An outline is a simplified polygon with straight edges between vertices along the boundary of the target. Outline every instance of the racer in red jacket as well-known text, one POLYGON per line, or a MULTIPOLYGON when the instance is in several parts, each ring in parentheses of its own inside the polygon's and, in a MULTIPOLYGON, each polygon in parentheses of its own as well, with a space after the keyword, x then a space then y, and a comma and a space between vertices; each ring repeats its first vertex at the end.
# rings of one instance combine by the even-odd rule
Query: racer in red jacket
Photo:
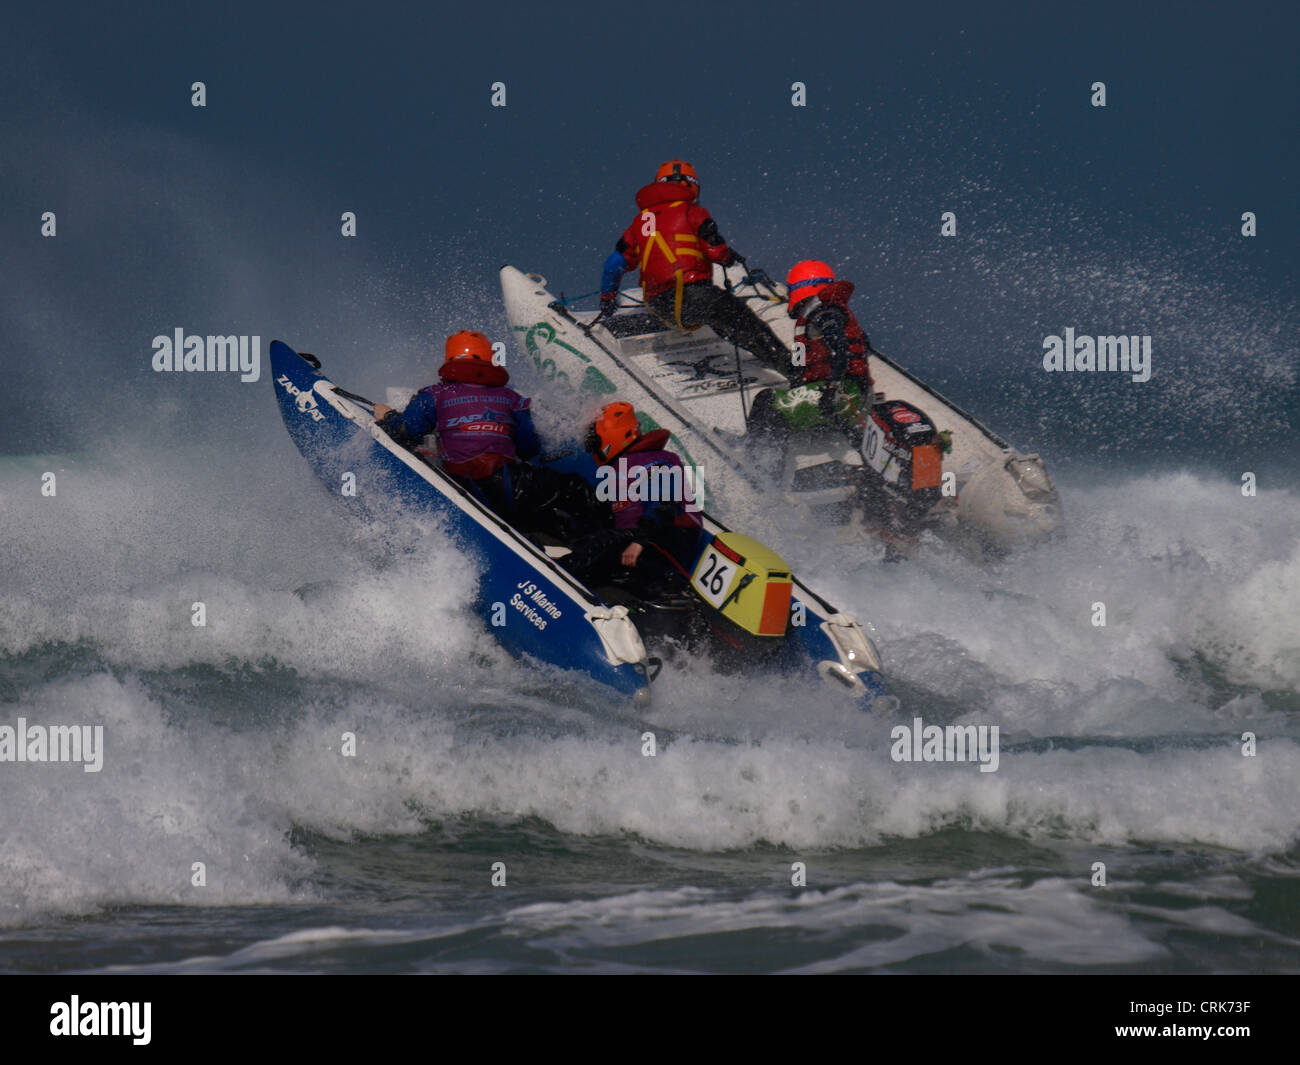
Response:
MULTIPOLYGON (((796 430, 834 426, 846 433, 857 448, 868 418, 898 404, 895 400, 878 407, 869 365, 871 342, 847 304, 855 289, 852 282, 837 280, 831 267, 823 261, 805 260, 792 267, 787 277, 789 316, 795 320, 795 353, 802 365, 790 388, 767 388, 757 395, 750 412, 750 426, 761 434, 781 438, 796 430)), ((941 434, 944 453, 951 449, 946 434, 941 434)))
POLYGON ((668 325, 691 330, 703 324, 785 373, 790 369, 789 352, 761 319, 733 294, 713 284, 713 263, 725 266, 737 260, 708 211, 698 204, 699 185, 693 165, 677 158, 661 164, 654 182, 639 189, 636 198, 639 213, 623 234, 605 263, 601 288, 601 318, 614 313, 619 285, 624 272, 638 267, 646 306, 668 325))
POLYGON ((835 425, 846 431, 856 445, 860 441, 863 423, 870 412, 873 388, 868 365, 869 339, 847 305, 855 286, 850 282, 837 280, 831 267, 823 261, 807 260, 796 264, 788 273, 788 314, 795 319, 795 354, 803 364, 790 388, 767 388, 757 395, 750 412, 750 430, 776 444, 783 444, 791 431, 835 425))

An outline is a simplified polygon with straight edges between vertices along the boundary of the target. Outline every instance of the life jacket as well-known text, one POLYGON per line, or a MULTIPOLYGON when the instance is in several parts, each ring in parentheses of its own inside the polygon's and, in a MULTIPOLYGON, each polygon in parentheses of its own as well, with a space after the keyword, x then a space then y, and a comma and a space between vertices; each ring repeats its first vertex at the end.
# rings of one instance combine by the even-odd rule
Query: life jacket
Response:
POLYGON ((870 382, 865 335, 847 303, 854 290, 853 282, 837 281, 822 287, 818 295, 799 304, 793 340, 804 345, 806 360, 800 380, 804 384, 827 379, 831 376, 832 352, 826 341, 819 336, 810 337, 807 332, 808 321, 822 305, 842 308, 848 317, 845 331, 849 350, 849 359, 846 375, 862 379, 870 390, 870 382))
POLYGON ((616 473, 615 497, 612 503, 615 529, 636 529, 650 507, 670 505, 676 510, 672 525, 681 528, 698 528, 702 524, 697 514, 685 510, 687 492, 696 486, 687 483, 686 474, 678 455, 663 448, 670 435, 668 429, 655 429, 642 436, 608 464, 616 473), (646 499, 629 499, 629 487, 637 468, 667 467, 667 474, 643 475, 647 488, 667 485, 674 498, 646 499))
POLYGON ((699 229, 710 217, 709 212, 695 203, 698 193, 697 187, 677 182, 657 182, 640 188, 635 198, 641 211, 624 233, 625 261, 639 268, 645 302, 674 287, 678 290, 678 304, 682 285, 712 280, 712 263, 725 261, 730 253, 725 244, 709 245, 699 235, 699 229), (653 232, 647 237, 643 232, 648 220, 643 216, 648 211, 653 217, 653 232))
MULTIPOLYGON (((477 479, 489 475, 505 463, 517 458, 514 434, 516 424, 514 413, 528 409, 530 401, 508 387, 472 384, 453 381, 442 381, 420 390, 434 401, 436 413, 436 429, 442 451, 444 469, 453 474, 477 479)), ((489 367, 505 373, 504 367, 489 367)))

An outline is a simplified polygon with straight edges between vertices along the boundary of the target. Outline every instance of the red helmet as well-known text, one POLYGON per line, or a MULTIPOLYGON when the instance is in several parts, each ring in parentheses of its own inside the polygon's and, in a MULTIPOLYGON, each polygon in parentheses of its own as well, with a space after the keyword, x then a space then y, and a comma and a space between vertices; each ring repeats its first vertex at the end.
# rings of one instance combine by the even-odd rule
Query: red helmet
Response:
POLYGON ((629 402, 617 401, 605 406, 589 430, 586 441, 587 449, 602 462, 610 462, 640 438, 641 432, 635 410, 629 402))
POLYGON ((439 371, 439 376, 442 380, 496 387, 503 386, 509 381, 509 375, 505 368, 494 364, 492 344, 484 334, 474 331, 463 330, 448 337, 445 346, 445 360, 439 371))
POLYGON ((655 182, 670 181, 677 181, 698 186, 698 179, 694 168, 691 163, 678 159, 672 159, 661 164, 656 174, 655 182))
POLYGON ((491 364, 493 352, 491 343, 484 334, 474 331, 463 330, 448 337, 445 346, 445 363, 466 360, 472 360, 491 364))
POLYGON ((818 295, 823 288, 835 280, 834 270, 826 263, 818 260, 805 260, 794 265, 787 274, 786 283, 788 287, 788 310, 793 316, 795 307, 804 300, 818 295))

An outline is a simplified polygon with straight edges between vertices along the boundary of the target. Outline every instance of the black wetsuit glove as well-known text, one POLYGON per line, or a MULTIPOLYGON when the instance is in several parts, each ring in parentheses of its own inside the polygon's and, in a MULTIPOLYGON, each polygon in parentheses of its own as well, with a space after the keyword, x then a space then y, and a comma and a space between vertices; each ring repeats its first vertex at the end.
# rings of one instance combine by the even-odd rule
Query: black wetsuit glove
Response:
POLYGON ((410 447, 416 442, 406 429, 405 425, 401 418, 401 412, 390 410, 378 423, 382 429, 386 432, 401 446, 410 447))
POLYGON ((561 565, 585 581, 598 580, 616 566, 618 558, 624 549, 636 539, 636 533, 632 530, 599 529, 588 533, 570 544, 570 553, 558 559, 561 565))

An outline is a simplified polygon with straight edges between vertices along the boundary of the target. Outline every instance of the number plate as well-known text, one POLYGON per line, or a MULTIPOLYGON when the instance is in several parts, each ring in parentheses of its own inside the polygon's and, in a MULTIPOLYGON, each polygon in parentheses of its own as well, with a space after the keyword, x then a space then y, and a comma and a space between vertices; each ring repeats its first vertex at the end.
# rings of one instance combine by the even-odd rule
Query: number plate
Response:
POLYGON ((737 571, 736 564, 710 547, 705 551, 695 570, 692 582, 698 593, 716 608, 720 608, 726 598, 735 579, 737 571))
POLYGON ((873 418, 869 416, 866 421, 864 436, 861 449, 864 458, 870 467, 878 472, 882 470, 887 457, 884 447, 884 435, 882 430, 873 418))
POLYGON ((886 482, 897 483, 900 475, 900 462, 887 448, 885 433, 873 417, 867 417, 861 451, 866 464, 880 475, 886 482))

